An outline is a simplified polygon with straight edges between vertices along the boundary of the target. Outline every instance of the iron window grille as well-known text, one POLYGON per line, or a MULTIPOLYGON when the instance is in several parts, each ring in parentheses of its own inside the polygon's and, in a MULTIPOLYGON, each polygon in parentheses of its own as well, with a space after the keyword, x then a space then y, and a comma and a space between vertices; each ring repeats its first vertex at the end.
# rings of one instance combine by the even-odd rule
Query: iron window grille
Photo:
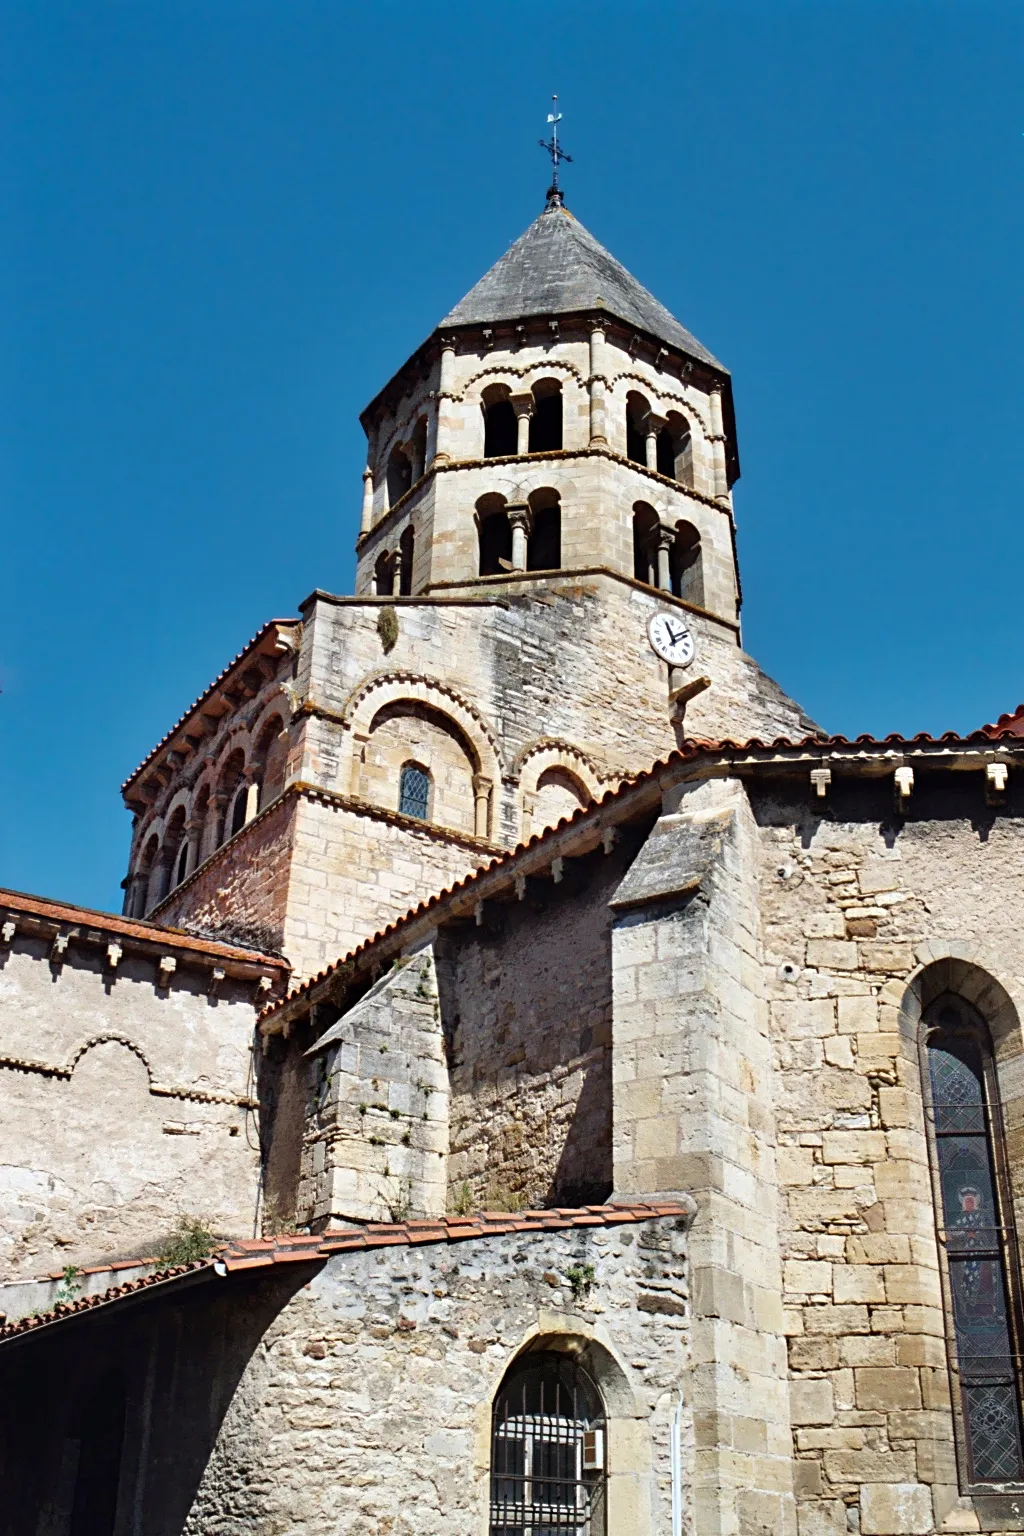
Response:
POLYGON ((1022 1419, 1021 1341, 1022 1335, 1021 1280, 997 1077, 989 1033, 981 1017, 960 998, 947 994, 926 1010, 922 1052, 936 1223, 947 1315, 947 1343, 958 1457, 968 1486, 994 1491, 1024 1484, 1024 1423, 1022 1419))
POLYGON ((430 779, 426 771, 412 764, 407 764, 401 771, 400 786, 399 811, 403 814, 426 820, 429 814, 430 779))
POLYGON ((493 1414, 490 1536, 605 1536, 606 1426, 600 1395, 583 1368, 566 1356, 548 1354, 529 1356, 514 1368, 499 1391, 493 1414))

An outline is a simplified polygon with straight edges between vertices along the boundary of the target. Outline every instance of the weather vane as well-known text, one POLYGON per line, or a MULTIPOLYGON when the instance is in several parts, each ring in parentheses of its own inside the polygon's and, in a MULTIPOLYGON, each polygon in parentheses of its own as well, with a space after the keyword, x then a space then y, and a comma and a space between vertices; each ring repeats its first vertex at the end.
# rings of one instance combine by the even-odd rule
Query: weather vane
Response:
POLYGON ((572 157, 561 148, 558 142, 558 125, 562 119, 562 115, 557 109, 558 95, 552 95, 553 110, 547 116, 547 122, 551 128, 551 141, 540 140, 538 145, 550 155, 553 168, 552 183, 547 192, 547 207, 562 206, 563 198, 558 182, 559 165, 562 160, 572 164, 572 157))

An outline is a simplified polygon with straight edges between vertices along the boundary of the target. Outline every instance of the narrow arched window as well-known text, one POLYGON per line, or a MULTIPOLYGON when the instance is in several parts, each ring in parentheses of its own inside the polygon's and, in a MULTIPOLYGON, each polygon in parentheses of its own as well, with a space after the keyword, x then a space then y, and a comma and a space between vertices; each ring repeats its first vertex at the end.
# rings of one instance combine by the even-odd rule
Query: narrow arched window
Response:
POLYGON ((243 784, 236 794, 233 805, 230 826, 230 835, 232 836, 239 832, 245 824, 246 816, 247 796, 248 792, 247 786, 243 784))
POLYGON ((485 396, 484 409, 484 456, 490 458, 516 455, 517 450, 517 421, 514 409, 506 391, 491 398, 485 396))
POLYGON ((495 1400, 492 1423, 490 1536, 509 1536, 526 1531, 534 1535, 572 1531, 579 1536, 605 1536, 606 1432, 604 1409, 598 1390, 584 1369, 570 1357, 549 1352, 522 1356, 507 1373, 495 1400))
POLYGON ((401 769, 399 804, 399 811, 403 814, 425 820, 429 818, 430 777, 427 771, 416 764, 408 763, 401 769))
POLYGON ((389 507, 393 507, 410 488, 413 482, 413 467, 407 454, 402 448, 396 447, 391 452, 388 461, 386 477, 389 507))
POLYGON ((405 528, 399 542, 399 596, 408 596, 412 594, 413 569, 415 546, 415 536, 412 526, 405 528))
POLYGON ((530 419, 529 434, 529 453, 558 451, 563 447, 563 421, 561 389, 557 381, 544 380, 534 388, 534 408, 530 419))
POLYGON ((924 1071, 931 1155, 936 1194, 936 1219, 946 1292, 947 1334, 959 1447, 969 1483, 989 1485, 1024 1482, 1024 1440, 1021 1410, 1021 1279, 991 1038, 982 1018, 962 999, 950 993, 933 1003, 925 1014, 924 1071))

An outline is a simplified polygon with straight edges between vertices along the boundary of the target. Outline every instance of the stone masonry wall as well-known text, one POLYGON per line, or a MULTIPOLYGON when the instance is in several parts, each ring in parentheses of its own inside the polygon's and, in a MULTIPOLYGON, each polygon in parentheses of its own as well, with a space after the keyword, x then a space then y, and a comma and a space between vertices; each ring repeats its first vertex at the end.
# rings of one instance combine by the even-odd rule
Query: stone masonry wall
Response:
POLYGON ((181 1211, 205 1217, 219 1234, 242 1237, 251 1233, 258 1183, 258 1154, 246 1128, 255 985, 224 981, 215 997, 209 994, 209 969, 192 971, 180 962, 169 986, 161 986, 154 959, 129 954, 122 957, 115 977, 92 954, 76 952, 74 939, 61 966, 51 966, 47 942, 20 934, 0 952, 0 1272, 4 1280, 122 1256, 158 1253, 181 1211))
POLYGON ((246 826, 199 868, 193 877, 175 890, 159 910, 157 921, 229 942, 248 943, 276 953, 284 949, 289 884, 291 876, 297 807, 294 796, 280 797, 264 814, 246 826))
MULTIPOLYGON (((452 1536, 487 1536, 491 1402, 505 1372, 520 1349, 534 1341, 578 1349, 602 1390, 609 1415, 609 1533, 660 1536, 670 1528, 670 1424, 689 1365, 685 1231, 672 1219, 632 1228, 530 1234, 339 1255, 294 1298, 270 1327, 237 1388, 184 1529, 191 1536, 229 1528, 235 1510, 244 1511, 245 1529, 302 1532, 304 1536, 452 1536), (583 1277, 574 1301, 569 1270, 583 1277)), ((686 1409, 682 1434, 686 1536, 692 1536, 692 1420, 686 1409)))
POLYGON ((1024 1182, 1020 1151, 1022 1129, 1020 1008, 1024 1000, 1024 949, 1019 932, 1024 883, 1024 829, 1017 810, 998 812, 984 806, 980 775, 962 775, 956 787, 921 773, 905 815, 894 814, 891 779, 859 788, 835 785, 824 808, 811 803, 803 785, 759 790, 755 801, 762 839, 761 887, 776 1069, 785 1292, 801 1536, 1020 1528, 1013 1500, 960 1498, 945 1342, 945 1320, 924 1122, 915 1010, 907 1000, 934 976, 933 989, 965 990, 993 1027, 1018 1211, 1024 1182))
POLYGON ((448 1123, 449 1090, 432 954, 429 949, 400 961, 321 1037, 309 1065, 310 1086, 296 1224, 320 1229, 333 1218, 382 1220, 444 1214, 447 1207, 448 1123))
POLYGON ((687 1189, 699 1205, 691 1243, 694 1328, 695 1506, 701 1533, 748 1533, 794 1529, 789 1410, 782 1314, 770 1043, 761 972, 761 942, 756 899, 757 837, 745 796, 735 781, 712 781, 699 786, 681 785, 615 896, 614 964, 615 1192, 687 1189))
POLYGON ((487 909, 482 926, 440 931, 436 945, 439 992, 451 1087, 450 1199, 501 1209, 516 1205, 576 1205, 603 1201, 611 1193, 611 914, 607 903, 637 849, 632 837, 607 855, 598 850, 564 876, 562 883, 531 881, 523 900, 487 909))

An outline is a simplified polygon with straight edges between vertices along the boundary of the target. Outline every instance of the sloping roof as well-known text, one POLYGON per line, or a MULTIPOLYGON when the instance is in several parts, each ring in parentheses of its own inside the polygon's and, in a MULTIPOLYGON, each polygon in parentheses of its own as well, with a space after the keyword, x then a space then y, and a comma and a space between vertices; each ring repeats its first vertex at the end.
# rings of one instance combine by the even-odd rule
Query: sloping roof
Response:
POLYGON ((1006 737, 1024 737, 1024 704, 1018 704, 1014 712, 1001 714, 997 723, 982 726, 983 733, 991 739, 998 739, 1006 737))
POLYGON ((555 206, 547 208, 441 322, 441 327, 494 323, 541 315, 553 316, 601 309, 632 324, 674 348, 726 372, 723 365, 589 233, 566 208, 555 206))
POLYGON ((0 914, 17 924, 23 918, 27 928, 39 924, 56 924, 59 928, 70 929, 82 937, 89 937, 92 933, 155 946, 162 952, 168 951, 228 962, 251 969, 270 970, 283 974, 290 972, 290 964, 280 956, 269 955, 257 949, 200 936, 144 919, 129 918, 0 887, 0 914))
POLYGON ((563 1231, 584 1228, 609 1228, 673 1216, 691 1221, 697 1207, 688 1195, 678 1199, 504 1213, 491 1211, 465 1217, 451 1216, 347 1227, 321 1235, 282 1236, 229 1243, 208 1259, 153 1273, 100 1293, 57 1305, 45 1312, 0 1325, 0 1344, 135 1295, 144 1290, 211 1271, 221 1275, 290 1263, 319 1262, 340 1253, 388 1247, 448 1243, 519 1233, 563 1231))
POLYGON ((365 962, 379 946, 400 944, 416 924, 434 917, 438 908, 457 898, 461 903, 477 892, 488 895, 498 882, 507 882, 551 852, 609 812, 614 819, 660 797, 662 776, 674 770, 688 768, 702 760, 725 761, 747 769, 809 758, 814 763, 842 758, 850 767, 862 767, 881 760, 901 759, 905 751, 929 753, 940 766, 960 752, 1008 751, 1020 743, 1007 739, 1004 743, 981 730, 962 736, 952 731, 936 736, 920 732, 909 738, 893 732, 881 739, 863 733, 857 737, 808 735, 798 739, 780 737, 769 741, 754 737, 745 741, 686 738, 676 750, 551 827, 538 832, 527 841, 479 866, 460 880, 435 893, 315 975, 294 986, 287 994, 268 1003, 259 1016, 260 1025, 292 1011, 345 969, 365 962))

